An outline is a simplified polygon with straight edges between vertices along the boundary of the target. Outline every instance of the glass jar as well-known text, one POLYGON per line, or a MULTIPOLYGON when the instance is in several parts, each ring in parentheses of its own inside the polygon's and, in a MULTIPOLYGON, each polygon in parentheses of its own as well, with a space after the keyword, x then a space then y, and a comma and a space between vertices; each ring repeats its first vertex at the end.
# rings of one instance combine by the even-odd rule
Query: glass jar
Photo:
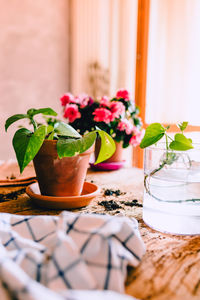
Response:
POLYGON ((144 191, 143 214, 143 219, 145 223, 154 229, 167 233, 186 235, 200 234, 200 145, 194 145, 194 149, 183 151, 166 150, 165 143, 158 143, 157 145, 151 146, 145 149, 144 158, 144 191))

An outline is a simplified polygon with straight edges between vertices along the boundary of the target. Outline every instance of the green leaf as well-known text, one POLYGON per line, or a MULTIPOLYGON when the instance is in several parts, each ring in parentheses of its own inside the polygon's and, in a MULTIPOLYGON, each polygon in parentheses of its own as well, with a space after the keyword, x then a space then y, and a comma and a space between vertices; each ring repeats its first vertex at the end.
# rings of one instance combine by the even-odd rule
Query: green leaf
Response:
POLYGON ((160 140, 164 135, 165 131, 165 128, 159 123, 153 123, 147 127, 145 134, 141 142, 140 146, 142 149, 154 144, 160 140))
POLYGON ((54 127, 52 125, 48 125, 47 127, 46 134, 46 139, 51 140, 53 140, 54 136, 54 127))
POLYGON ((73 127, 68 124, 67 124, 63 122, 58 122, 54 125, 54 129, 57 134, 61 136, 73 137, 78 138, 82 137, 73 127))
POLYGON ((52 132, 51 133, 48 137, 48 138, 45 139, 49 140, 53 140, 54 138, 54 131, 52 132))
POLYGON ((179 151, 183 151, 188 150, 193 148, 192 144, 191 139, 186 138, 183 134, 179 133, 175 135, 174 139, 175 140, 171 142, 169 146, 170 148, 170 149, 179 151))
POLYGON ((112 155, 115 151, 116 148, 114 140, 112 139, 110 135, 108 135, 105 131, 99 130, 97 130, 101 139, 101 146, 98 157, 95 163, 96 164, 100 163, 105 160, 112 156, 112 155))
POLYGON ((184 131, 188 125, 188 122, 183 122, 177 125, 181 131, 184 131))
POLYGON ((80 154, 80 139, 77 140, 73 139, 69 139, 60 138, 57 142, 57 151, 59 158, 65 157, 69 157, 76 156, 74 155, 80 154))
POLYGON ((53 131, 54 131, 54 127, 52 125, 48 125, 46 128, 46 133, 47 135, 53 131))
POLYGON ((54 110, 50 108, 45 108, 37 109, 31 108, 33 109, 29 109, 27 112, 27 113, 30 117, 34 117, 32 116, 42 113, 44 115, 48 115, 57 116, 57 114, 54 110))
POLYGON ((20 173, 22 173, 24 169, 35 156, 39 150, 45 138, 46 132, 46 127, 47 126, 43 125, 40 127, 33 133, 27 129, 26 128, 22 128, 18 130, 15 134, 13 138, 13 145, 16 155, 20 169, 20 173))
POLYGON ((137 106, 135 106, 135 109, 134 114, 137 115, 140 113, 140 108, 137 106))
POLYGON ((14 115, 10 117, 6 120, 5 127, 6 132, 8 128, 12 123, 13 123, 21 119, 28 118, 30 117, 26 114, 17 114, 15 115, 14 115))
POLYGON ((96 139, 97 135, 95 131, 91 132, 87 134, 86 134, 80 139, 81 143, 81 152, 79 153, 82 153, 89 149, 94 143, 96 139))
POLYGON ((66 157, 71 157, 82 153, 89 149, 94 143, 94 142, 96 138, 96 133, 94 132, 90 132, 92 133, 89 133, 83 137, 79 139, 68 139, 60 138, 57 143, 57 150, 59 158, 66 157))

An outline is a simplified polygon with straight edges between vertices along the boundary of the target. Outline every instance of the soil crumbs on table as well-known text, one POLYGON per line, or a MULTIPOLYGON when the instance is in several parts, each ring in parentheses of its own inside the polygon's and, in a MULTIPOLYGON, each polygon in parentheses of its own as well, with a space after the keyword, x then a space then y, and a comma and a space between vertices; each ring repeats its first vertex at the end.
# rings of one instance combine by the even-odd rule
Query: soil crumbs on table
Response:
MULTIPOLYGON (((106 211, 113 211, 119 209, 124 209, 126 208, 122 206, 137 207, 142 207, 142 204, 139 203, 137 199, 134 199, 130 201, 120 201, 118 198, 116 203, 116 201, 112 199, 113 200, 107 200, 99 201, 98 204, 104 207, 106 211)), ((117 197, 125 194, 127 194, 119 190, 106 189, 105 191, 104 189, 104 194, 103 194, 106 198, 106 196, 110 196, 117 197)), ((119 212, 121 211, 116 211, 119 212)))
POLYGON ((12 199, 13 199, 13 200, 18 198, 18 196, 25 193, 26 188, 22 188, 22 189, 15 191, 5 194, 0 194, 0 202, 4 202, 9 200, 12 199))
POLYGON ((121 203, 127 206, 134 207, 134 206, 137 207, 143 207, 143 205, 137 202, 139 201, 136 199, 135 199, 131 201, 122 201, 121 203))
POLYGON ((105 201, 107 200, 98 202, 99 205, 104 206, 105 210, 110 211, 122 208, 122 206, 121 206, 113 200, 105 201))
POLYGON ((124 194, 126 193, 122 193, 118 188, 118 190, 106 189, 104 192, 104 196, 113 196, 111 195, 119 196, 123 194, 124 194))

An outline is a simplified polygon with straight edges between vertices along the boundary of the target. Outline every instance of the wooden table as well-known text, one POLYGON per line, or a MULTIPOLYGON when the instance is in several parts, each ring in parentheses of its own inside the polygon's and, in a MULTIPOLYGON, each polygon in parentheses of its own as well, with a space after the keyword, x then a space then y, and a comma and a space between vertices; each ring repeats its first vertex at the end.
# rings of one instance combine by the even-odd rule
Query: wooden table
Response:
MULTIPOLYGON (((187 300, 200 299, 200 236, 185 236, 185 237, 163 234, 155 231, 146 226, 143 222, 142 217, 142 208, 141 206, 143 194, 143 170, 130 168, 111 172, 98 172, 88 171, 87 181, 92 181, 102 188, 101 196, 95 198, 88 207, 80 209, 75 211, 99 213, 104 213, 112 215, 122 214, 131 217, 135 217, 138 221, 141 234, 146 246, 147 251, 139 267, 134 270, 129 270, 128 277, 126 283, 126 291, 127 293, 140 299, 150 300, 187 300), (122 191, 120 195, 104 196, 106 189, 118 190, 122 191), (111 201, 115 202, 109 202, 110 206, 101 201, 111 201)), ((39 214, 57 215, 61 212, 57 210, 44 210, 35 206, 27 195, 21 191, 15 200, 10 198, 1 196, 0 205, 0 212, 28 215, 39 214)), ((21 187, 16 188, 4 188, 0 187, 0 193, 6 194, 21 189, 21 187)), ((9 197, 13 198, 13 194, 9 197)))

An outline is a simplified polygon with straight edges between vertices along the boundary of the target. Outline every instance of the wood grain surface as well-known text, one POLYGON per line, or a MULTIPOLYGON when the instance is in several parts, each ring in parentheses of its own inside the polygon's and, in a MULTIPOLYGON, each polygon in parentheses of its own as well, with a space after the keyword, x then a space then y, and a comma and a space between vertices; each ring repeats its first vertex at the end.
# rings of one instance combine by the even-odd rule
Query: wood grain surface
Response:
MULTIPOLYGON (((139 299, 150 300, 200 300, 200 236, 179 236, 163 234, 155 231, 146 226, 142 220, 142 208, 141 206, 143 194, 143 170, 131 168, 108 172, 96 172, 88 170, 87 181, 91 181, 101 187, 101 195, 95 198, 88 207, 74 210, 76 212, 85 212, 115 215, 124 215, 130 217, 135 217, 138 221, 141 234, 146 246, 146 253, 142 260, 141 264, 135 269, 130 269, 128 273, 126 284, 126 292, 131 295, 139 299), (118 195, 114 194, 109 196, 104 195, 107 188, 115 191, 119 189, 122 194, 118 195), (115 205, 110 208, 102 204, 102 201, 112 201, 115 205)), ((34 205, 31 200, 24 192, 21 187, 0 187, 0 212, 28 215, 32 214, 49 215, 56 215, 60 213, 60 210, 45 210, 34 205), (13 194, 6 196, 6 194, 14 191, 19 191, 19 195, 13 198, 13 194)))

